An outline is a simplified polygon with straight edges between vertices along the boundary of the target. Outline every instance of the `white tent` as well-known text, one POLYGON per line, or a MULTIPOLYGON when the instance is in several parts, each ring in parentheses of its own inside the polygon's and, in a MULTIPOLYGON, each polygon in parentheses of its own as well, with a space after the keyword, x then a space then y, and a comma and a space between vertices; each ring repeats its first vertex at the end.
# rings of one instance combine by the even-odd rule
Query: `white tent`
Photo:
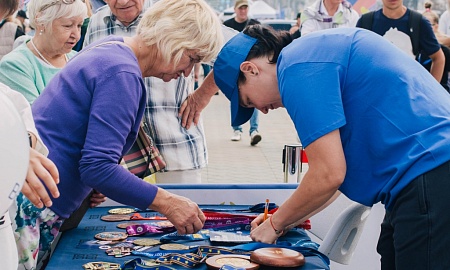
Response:
MULTIPOLYGON (((262 0, 257 0, 259 1, 249 1, 250 5, 248 17, 253 18, 258 20, 263 19, 276 19, 277 17, 277 11, 262 0)), ((223 21, 224 21, 230 18, 234 17, 234 6, 231 6, 223 11, 219 16, 223 21)))
POLYGON ((259 1, 254 1, 249 10, 249 17, 259 20, 266 19, 276 19, 277 17, 277 11, 269 5, 263 1, 261 0, 257 0, 259 1))

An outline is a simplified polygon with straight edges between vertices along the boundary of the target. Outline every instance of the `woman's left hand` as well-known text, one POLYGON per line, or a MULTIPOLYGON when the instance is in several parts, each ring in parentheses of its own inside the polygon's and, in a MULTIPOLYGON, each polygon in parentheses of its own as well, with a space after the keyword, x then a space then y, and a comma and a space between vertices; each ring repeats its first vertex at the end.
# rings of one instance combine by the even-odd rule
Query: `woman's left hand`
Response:
POLYGON ((103 194, 95 190, 94 191, 90 198, 90 207, 92 208, 97 206, 106 201, 106 196, 103 194))
POLYGON ((271 225, 269 220, 270 216, 264 222, 264 216, 265 215, 261 214, 251 222, 251 230, 250 235, 252 239, 253 240, 259 242, 270 244, 275 244, 277 240, 280 235, 277 235, 271 225))

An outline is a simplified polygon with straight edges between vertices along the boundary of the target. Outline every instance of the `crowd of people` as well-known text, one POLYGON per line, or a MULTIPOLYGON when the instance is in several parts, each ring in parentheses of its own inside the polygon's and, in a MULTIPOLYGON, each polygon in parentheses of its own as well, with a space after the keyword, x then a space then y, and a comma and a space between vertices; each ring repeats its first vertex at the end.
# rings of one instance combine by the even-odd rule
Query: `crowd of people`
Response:
POLYGON ((104 201, 106 196, 121 203, 143 209, 152 209, 165 215, 181 235, 194 233, 203 227, 206 217, 195 202, 168 192, 135 176, 119 163, 132 147, 142 122, 149 127, 149 133, 167 163, 166 168, 156 174, 157 183, 201 183, 201 169, 207 165, 207 152, 201 114, 213 95, 222 91, 231 102, 232 142, 241 140, 243 124, 250 121, 250 145, 256 145, 263 139, 258 129, 258 111, 265 113, 284 106, 293 122, 308 156, 309 169, 298 188, 267 221, 258 216, 252 223, 251 238, 256 241, 274 243, 282 234, 324 208, 342 192, 354 201, 370 206, 378 202, 385 204, 386 212, 377 249, 381 256, 382 269, 437 269, 450 263, 448 256, 441 255, 450 247, 450 240, 445 229, 450 222, 443 214, 450 205, 446 199, 450 192, 450 113, 448 87, 450 28, 444 19, 450 16, 445 11, 441 23, 428 2, 422 14, 405 7, 402 1, 383 0, 383 8, 360 17, 348 2, 339 0, 318 0, 297 15, 297 25, 289 31, 276 31, 248 17, 249 4, 248 0, 236 0, 234 5, 236 16, 222 23, 214 11, 204 0, 110 1, 92 12, 89 0, 29 0, 26 10, 16 14, 25 21, 11 21, 18 7, 18 0, 0 1, 1 24, 0 97, 12 100, 21 114, 30 138, 30 164, 25 184, 7 213, 3 213, 0 226, 1 250, 8 250, 11 269, 35 269, 40 253, 49 249, 64 222, 90 197, 93 207, 104 201), (199 86, 195 88, 199 65, 213 66, 199 86), (21 44, 13 45, 22 35, 21 44))

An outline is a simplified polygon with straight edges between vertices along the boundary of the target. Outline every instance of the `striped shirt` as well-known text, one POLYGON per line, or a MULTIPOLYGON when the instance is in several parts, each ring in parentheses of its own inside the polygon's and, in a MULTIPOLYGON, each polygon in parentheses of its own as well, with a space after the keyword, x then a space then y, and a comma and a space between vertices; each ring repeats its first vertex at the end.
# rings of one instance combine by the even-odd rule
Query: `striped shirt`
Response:
MULTIPOLYGON (((170 171, 196 169, 205 167, 207 164, 207 153, 205 137, 202 120, 200 119, 198 126, 192 126, 187 130, 181 126, 181 119, 177 114, 182 103, 193 90, 194 82, 192 74, 186 78, 182 76, 178 79, 165 82, 157 78, 145 78, 145 82, 147 90, 147 104, 144 118, 151 130, 151 135, 154 140, 156 145, 163 156, 167 164, 165 170, 170 171)), ((152 4, 151 0, 144 1, 144 8, 140 15, 129 26, 125 26, 112 14, 108 4, 102 7, 90 18, 90 22, 86 33, 84 46, 110 35, 126 36, 130 37, 136 34, 137 26, 145 10, 152 4)))

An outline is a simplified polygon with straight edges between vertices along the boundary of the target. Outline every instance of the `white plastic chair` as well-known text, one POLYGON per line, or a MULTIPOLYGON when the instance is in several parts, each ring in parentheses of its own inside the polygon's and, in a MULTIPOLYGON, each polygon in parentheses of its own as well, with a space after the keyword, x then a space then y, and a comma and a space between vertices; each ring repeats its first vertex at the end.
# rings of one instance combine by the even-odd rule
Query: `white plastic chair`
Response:
POLYGON ((338 263, 347 265, 349 264, 360 237, 365 223, 370 213, 371 208, 349 200, 346 196, 340 195, 336 200, 325 209, 311 218, 312 229, 309 232, 323 242, 315 240, 320 244, 319 251, 328 256, 330 260, 338 263))

